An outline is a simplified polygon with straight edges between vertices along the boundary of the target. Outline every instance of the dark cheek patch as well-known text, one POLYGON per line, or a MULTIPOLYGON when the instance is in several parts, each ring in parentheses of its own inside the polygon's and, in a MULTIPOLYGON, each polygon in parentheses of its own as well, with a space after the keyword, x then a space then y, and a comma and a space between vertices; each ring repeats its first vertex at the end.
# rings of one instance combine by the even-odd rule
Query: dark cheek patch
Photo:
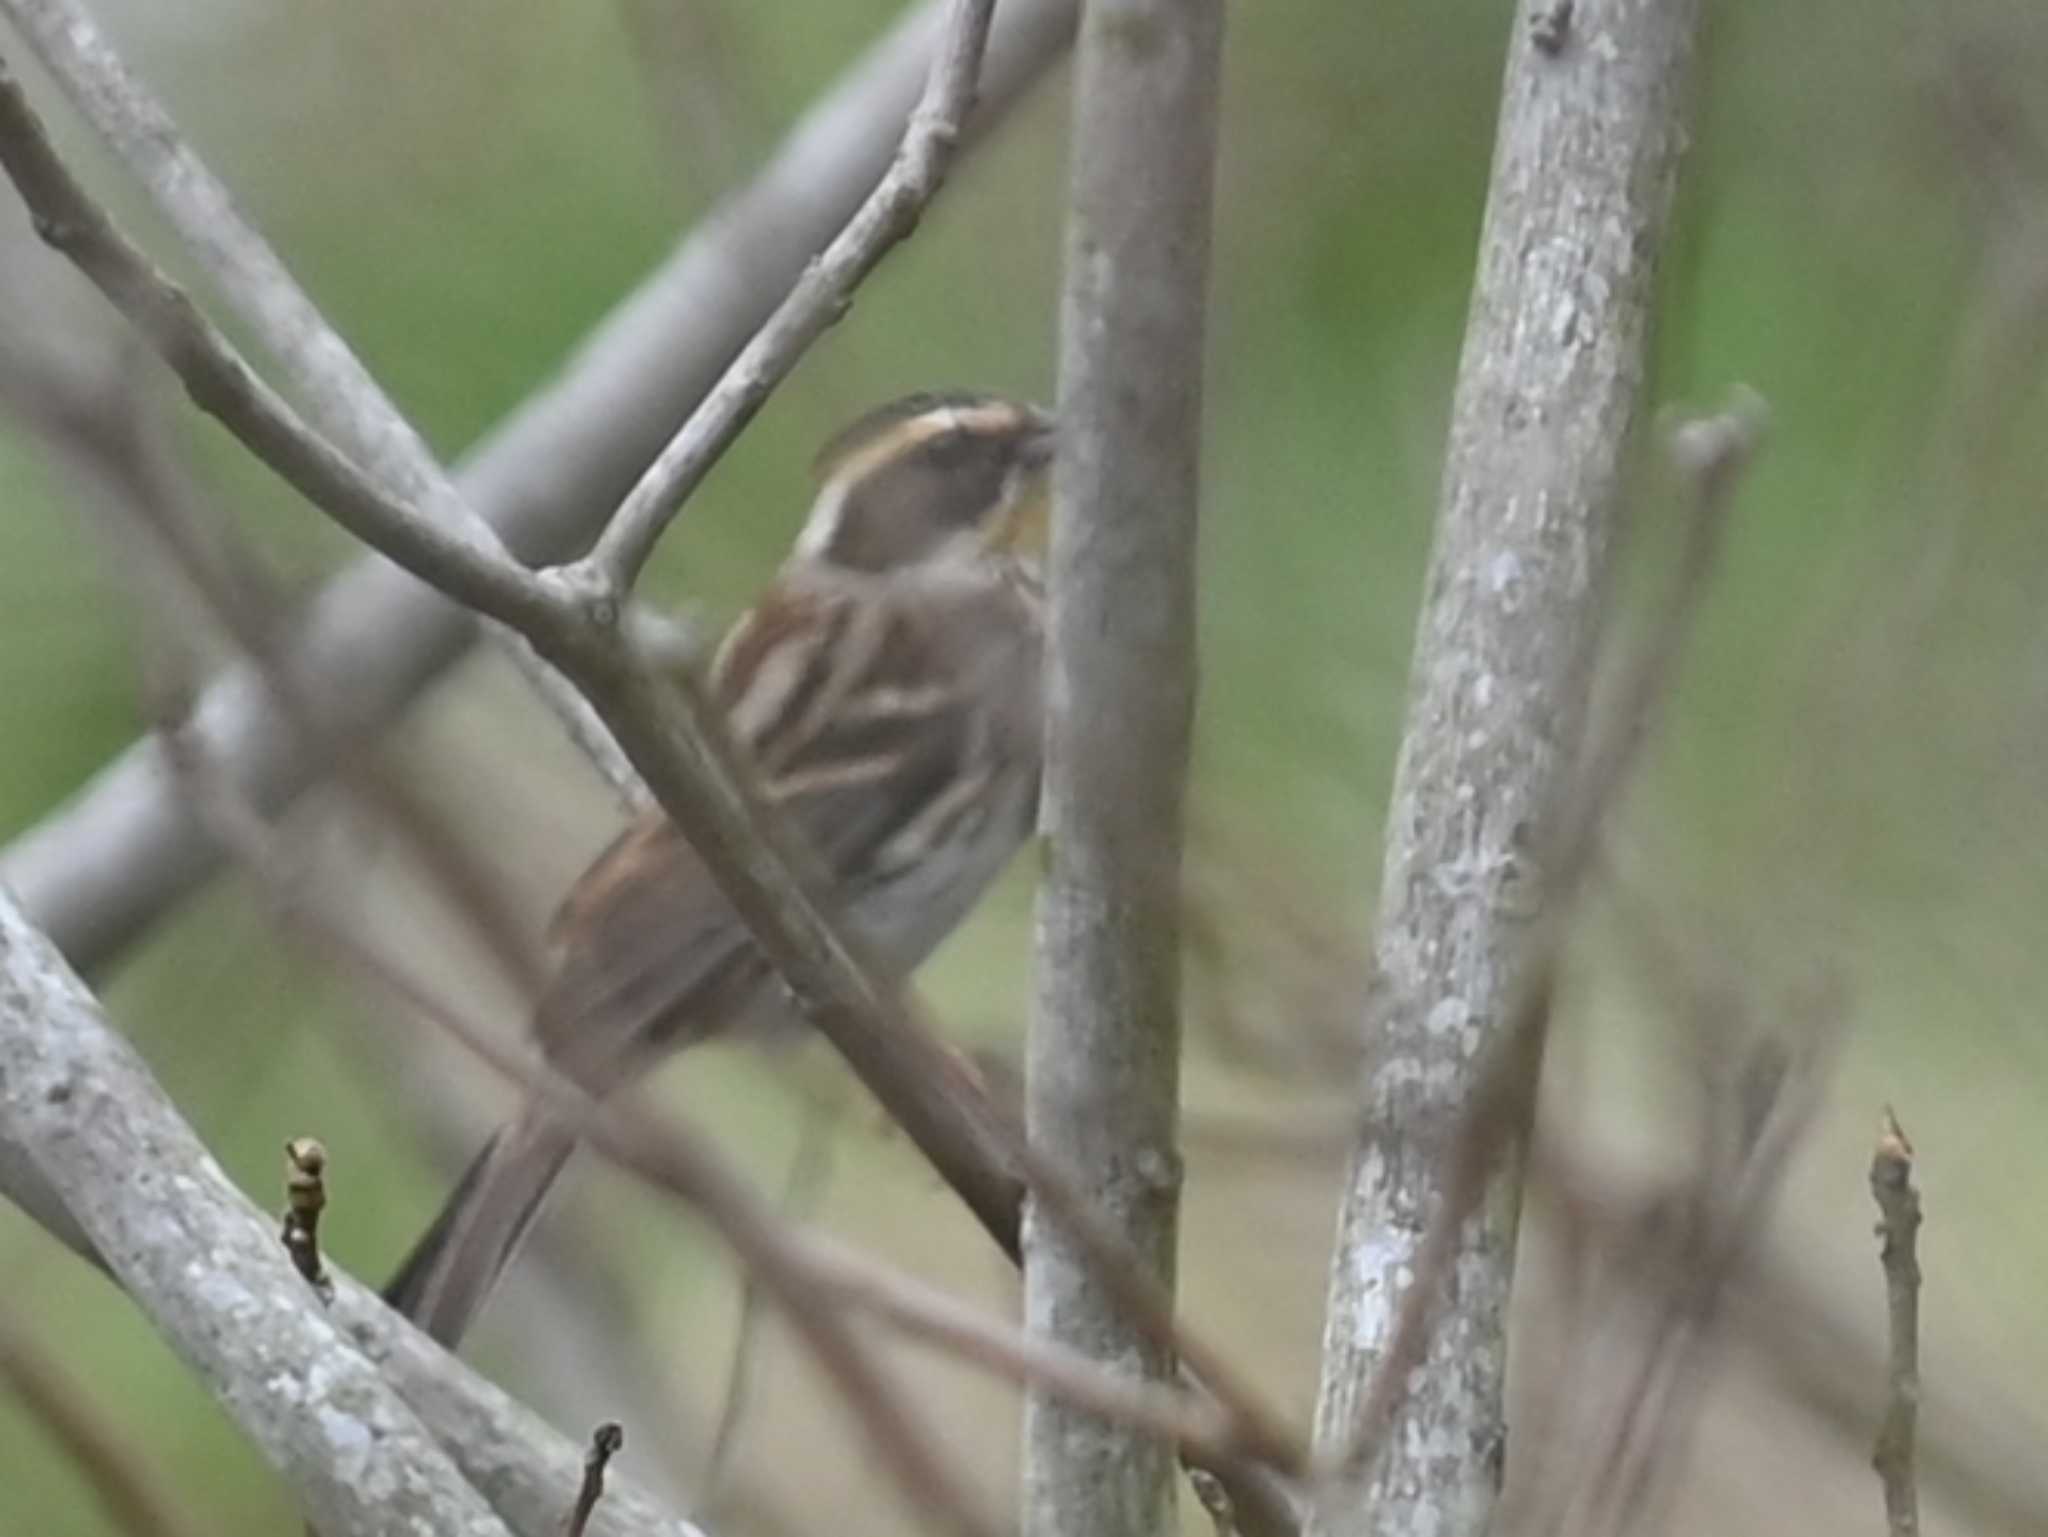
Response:
POLYGON ((993 445, 971 444, 979 452, 918 455, 906 461, 881 467, 848 490, 830 552, 835 561, 855 570, 878 571, 917 560, 963 528, 971 527, 998 501, 1004 467, 993 445))

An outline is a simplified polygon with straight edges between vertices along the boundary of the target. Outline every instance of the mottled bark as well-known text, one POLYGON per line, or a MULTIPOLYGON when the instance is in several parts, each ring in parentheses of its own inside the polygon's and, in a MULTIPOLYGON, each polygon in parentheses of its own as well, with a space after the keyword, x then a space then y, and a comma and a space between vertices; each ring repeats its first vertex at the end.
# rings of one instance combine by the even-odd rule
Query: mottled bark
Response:
MULTIPOLYGON (((1364 1135, 1348 1175, 1332 1267, 1317 1438, 1326 1447, 1349 1442, 1436 1203, 1444 1153, 1512 992, 1527 922, 1542 908, 1546 872, 1538 867, 1564 803, 1590 692, 1592 630, 1604 596, 1618 481, 1643 390, 1656 258, 1663 243, 1684 129, 1699 0, 1535 0, 1520 6, 1509 56, 1477 276, 1453 409, 1437 530, 1412 665, 1409 708, 1387 832, 1376 959, 1384 982, 1372 1013, 1364 1135)), ((1422 1368, 1413 1372, 1378 1460, 1323 1500, 1314 1524, 1324 1534, 1478 1534, 1498 1494, 1506 1449, 1503 1392, 1516 1211, 1511 1187, 1462 1229, 1422 1368)))
POLYGON ((31 1159, 149 1319, 300 1497, 316 1527, 341 1537, 400 1536, 418 1531, 508 1537, 506 1529, 373 1365, 350 1345, 289 1261, 270 1221, 242 1199, 153 1083, 146 1068, 46 940, 0 894, 0 1139, 31 1159))
MULTIPOLYGON (((1174 1272, 1180 1169, 1177 1147, 1179 1028, 1178 905, 1182 807, 1194 688, 1194 588, 1203 330, 1222 28, 1219 0, 1089 0, 1080 31, 1061 353, 1061 439, 1052 534, 1046 819, 1047 871, 1038 914, 1038 977, 1027 1091, 1030 1138, 1076 1171, 1085 1193, 1169 1285, 1174 1272)), ((1031 1537, 1155 1537, 1173 1523, 1173 1450, 1167 1443, 1034 1392, 1025 1409, 1023 1530, 1031 1537)), ((1032 1207, 1025 1224, 1025 1311, 1032 1330, 1135 1374, 1169 1378, 1175 1364, 1130 1324, 1059 1224, 1032 1207)))

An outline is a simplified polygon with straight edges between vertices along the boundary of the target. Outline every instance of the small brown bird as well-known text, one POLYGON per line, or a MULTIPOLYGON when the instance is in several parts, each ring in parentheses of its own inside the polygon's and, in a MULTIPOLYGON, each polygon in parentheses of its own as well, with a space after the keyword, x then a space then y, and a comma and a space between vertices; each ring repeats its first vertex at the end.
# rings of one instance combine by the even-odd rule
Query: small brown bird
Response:
MULTIPOLYGON (((1043 411, 989 395, 917 394, 874 411, 833 439, 816 461, 820 490, 790 558, 725 638, 712 665, 710 688, 768 801, 789 819, 836 884, 840 912, 880 963, 902 974, 917 966, 972 908, 1035 826, 1041 758, 1042 593, 1040 571, 1055 429, 1043 411)), ((560 960, 536 1011, 535 1036, 555 1068, 598 1097, 643 1073, 671 1051, 732 1029, 772 1026, 793 1011, 770 966, 687 842, 657 809, 634 822, 572 887, 551 930, 560 960)), ((533 1105, 490 1141, 385 1292, 388 1300, 444 1344, 458 1341, 512 1256, 576 1143, 562 1118, 533 1105)))

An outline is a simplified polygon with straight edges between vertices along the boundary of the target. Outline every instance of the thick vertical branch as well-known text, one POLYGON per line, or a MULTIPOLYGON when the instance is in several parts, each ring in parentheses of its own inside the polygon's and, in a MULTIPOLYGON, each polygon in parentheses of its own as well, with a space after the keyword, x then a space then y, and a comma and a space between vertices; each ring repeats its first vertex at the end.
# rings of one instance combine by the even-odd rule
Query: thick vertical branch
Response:
MULTIPOLYGON (((1376 960, 1384 980, 1361 1142, 1348 1178, 1333 1261, 1317 1434, 1326 1446, 1345 1443, 1367 1401, 1440 1191, 1441 1151, 1472 1098, 1484 1052, 1512 998, 1527 921, 1539 911, 1589 697, 1591 635, 1604 592, 1617 483, 1643 386, 1654 275, 1682 146, 1697 0, 1524 0, 1509 51, 1485 227, 1452 417, 1438 527, 1412 665, 1409 711, 1388 826, 1376 960)), ((1424 1363, 1411 1374, 1382 1455, 1322 1501, 1317 1526, 1326 1533, 1481 1531, 1497 1494, 1506 1447, 1502 1395, 1516 1210, 1510 1197, 1463 1223, 1453 1263, 1430 1274, 1449 1286, 1424 1363)))
MULTIPOLYGON (((1204 311, 1220 69, 1222 6, 1215 0, 1090 0, 1084 11, 1077 78, 1059 395, 1062 432, 1052 532, 1046 815, 1047 875, 1039 910, 1037 1006, 1028 1061, 1029 1136, 1081 1172, 1091 1198, 1167 1283, 1173 1278, 1180 1168, 1176 1144, 1179 1046, 1178 907, 1182 807, 1194 688, 1194 579, 1204 311)), ((1026 1403, 1023 1530, 1032 1537, 1093 1533, 1148 1537, 1171 1528, 1173 1459, 1171 1447, 1035 1392, 1026 1403)), ((1168 1377, 1174 1364, 1127 1320, 1062 1227, 1033 1204, 1025 1225, 1026 1315, 1033 1331, 1136 1373, 1168 1377)))

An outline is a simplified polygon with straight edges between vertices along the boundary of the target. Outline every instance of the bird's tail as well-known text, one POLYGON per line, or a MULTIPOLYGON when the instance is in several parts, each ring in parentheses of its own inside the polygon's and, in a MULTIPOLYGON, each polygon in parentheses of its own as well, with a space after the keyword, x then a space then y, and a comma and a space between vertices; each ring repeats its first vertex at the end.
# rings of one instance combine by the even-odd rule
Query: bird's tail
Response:
POLYGON ((385 1301, 450 1350, 458 1344, 522 1242, 574 1148, 575 1132, 560 1118, 536 1109, 494 1135, 470 1166, 436 1218, 383 1290, 385 1301))

